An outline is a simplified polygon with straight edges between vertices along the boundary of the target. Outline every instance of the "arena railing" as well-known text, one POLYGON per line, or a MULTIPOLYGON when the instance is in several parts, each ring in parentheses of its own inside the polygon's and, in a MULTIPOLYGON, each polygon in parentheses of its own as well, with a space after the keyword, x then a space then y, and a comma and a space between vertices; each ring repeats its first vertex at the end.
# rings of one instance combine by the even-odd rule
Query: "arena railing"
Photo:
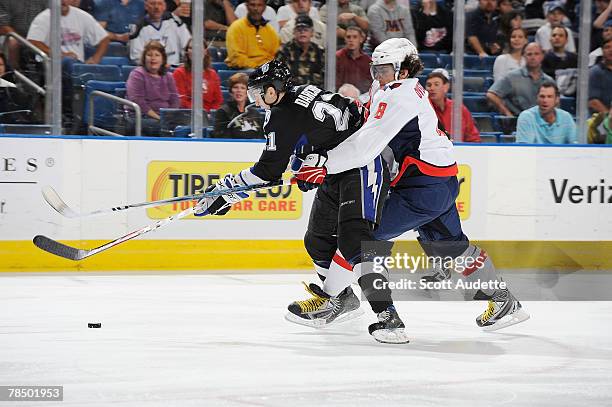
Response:
POLYGON ((142 136, 142 119, 140 106, 136 103, 126 99, 97 90, 89 94, 87 102, 89 104, 88 119, 88 134, 90 135, 94 133, 110 136, 121 136, 123 135, 95 126, 94 123, 95 114, 94 109, 94 101, 95 97, 99 97, 108 99, 112 101, 131 108, 135 110, 135 136, 142 136))

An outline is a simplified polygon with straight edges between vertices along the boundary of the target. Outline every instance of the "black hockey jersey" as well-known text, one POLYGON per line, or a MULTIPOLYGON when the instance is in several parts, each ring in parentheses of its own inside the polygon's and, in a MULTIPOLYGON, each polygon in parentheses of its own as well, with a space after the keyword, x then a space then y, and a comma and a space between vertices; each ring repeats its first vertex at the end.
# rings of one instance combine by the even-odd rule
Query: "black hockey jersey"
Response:
POLYGON ((290 158, 294 153, 318 151, 326 151, 338 145, 353 133, 361 124, 361 114, 360 110, 355 102, 338 94, 327 92, 313 85, 304 85, 291 88, 285 95, 279 104, 266 111, 266 115, 264 123, 264 131, 267 141, 265 149, 257 163, 251 168, 251 172, 262 180, 271 181, 279 179, 287 168, 290 158))

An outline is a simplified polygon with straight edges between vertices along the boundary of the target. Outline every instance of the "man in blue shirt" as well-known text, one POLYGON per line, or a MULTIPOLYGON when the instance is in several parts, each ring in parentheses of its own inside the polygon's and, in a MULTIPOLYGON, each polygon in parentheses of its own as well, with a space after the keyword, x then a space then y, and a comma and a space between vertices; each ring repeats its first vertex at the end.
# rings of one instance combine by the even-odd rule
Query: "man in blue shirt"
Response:
POLYGON ((552 82, 547 82, 539 86, 537 97, 537 105, 529 109, 522 112, 518 117, 516 138, 516 143, 549 144, 570 144, 577 143, 576 126, 572 116, 567 112, 556 107, 559 102, 559 91, 556 85, 552 82))
POLYGON ((591 111, 595 112, 604 113, 608 112, 612 99, 611 95, 612 83, 612 37, 603 41, 602 50, 602 61, 590 68, 589 77, 589 99, 588 104, 591 111))
POLYGON ((94 16, 106 30, 111 37, 111 41, 119 41, 125 43, 129 42, 129 35, 134 31, 137 24, 144 18, 145 14, 144 0, 96 0, 94 12, 94 16))

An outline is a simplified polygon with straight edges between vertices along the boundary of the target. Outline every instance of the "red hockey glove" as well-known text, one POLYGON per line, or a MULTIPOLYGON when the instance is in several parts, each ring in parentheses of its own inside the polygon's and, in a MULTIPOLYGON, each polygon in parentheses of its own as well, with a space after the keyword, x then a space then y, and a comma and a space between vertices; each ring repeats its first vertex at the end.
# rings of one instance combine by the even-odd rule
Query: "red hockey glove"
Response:
POLYGON ((297 171, 294 171, 294 175, 297 180, 298 188, 304 192, 305 192, 318 187, 324 180, 327 173, 326 167, 324 166, 327 160, 327 156, 323 154, 313 153, 307 155, 303 160, 301 165, 297 171))

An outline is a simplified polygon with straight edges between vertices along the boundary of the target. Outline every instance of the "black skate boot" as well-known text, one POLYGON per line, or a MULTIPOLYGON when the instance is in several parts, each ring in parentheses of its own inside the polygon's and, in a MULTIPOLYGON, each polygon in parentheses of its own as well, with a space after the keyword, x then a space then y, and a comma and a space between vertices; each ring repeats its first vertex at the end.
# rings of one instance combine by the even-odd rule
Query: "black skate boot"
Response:
POLYGON ((476 324, 485 331, 495 331, 524 321, 530 318, 530 315, 523 311, 520 302, 506 289, 502 290, 497 290, 491 298, 479 290, 473 299, 488 299, 488 307, 481 315, 476 318, 476 324))
POLYGON ((394 306, 390 305, 385 311, 378 313, 377 317, 379 322, 370 325, 368 329, 370 334, 378 341, 384 343, 393 343, 398 344, 410 342, 404 331, 405 327, 394 306))
POLYGON ((360 308, 360 301, 349 286, 337 296, 332 297, 327 294, 317 285, 313 283, 309 285, 303 283, 306 289, 313 297, 303 301, 295 301, 288 306, 288 312, 285 318, 291 322, 312 327, 320 328, 335 323, 344 322, 361 316, 364 312, 360 308))

